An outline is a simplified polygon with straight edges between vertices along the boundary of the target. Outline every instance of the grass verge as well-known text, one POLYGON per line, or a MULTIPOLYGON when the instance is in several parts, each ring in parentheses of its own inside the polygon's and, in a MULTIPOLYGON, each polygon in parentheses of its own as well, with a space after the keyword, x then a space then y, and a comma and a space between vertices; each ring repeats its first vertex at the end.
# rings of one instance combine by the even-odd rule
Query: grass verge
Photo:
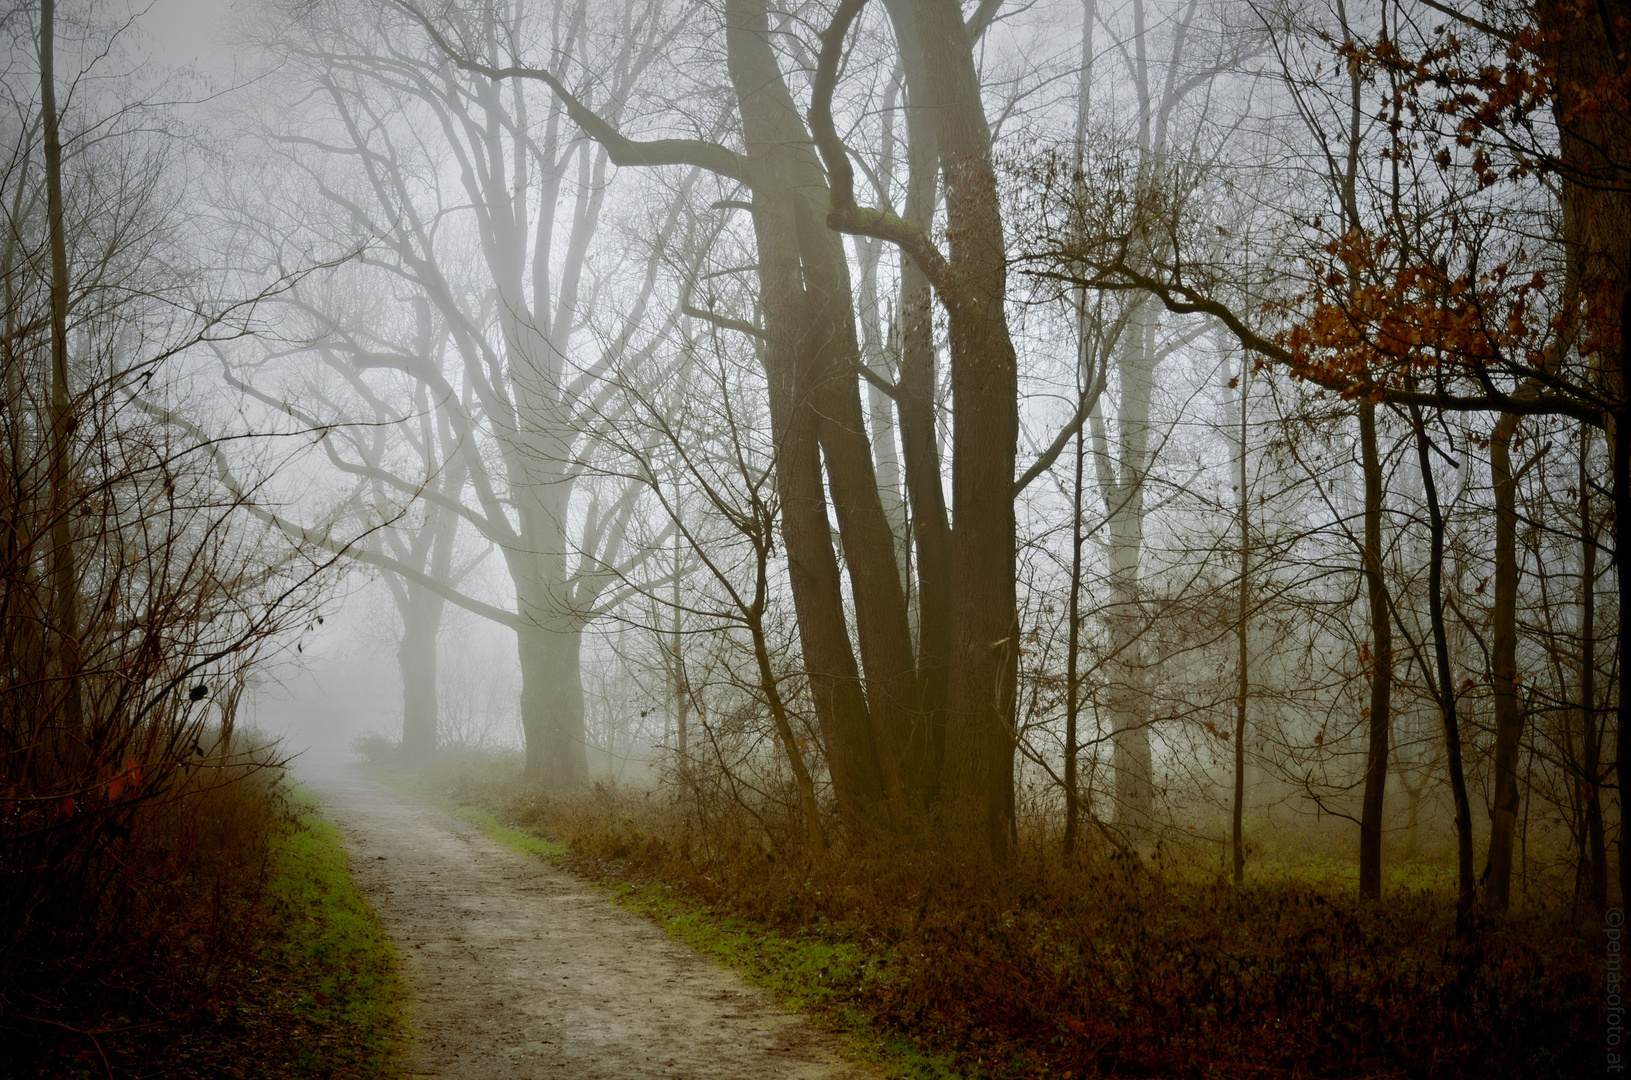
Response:
POLYGON ((160 1075, 177 1080, 206 1077, 239 1080, 379 1080, 397 1075, 398 1053, 406 1035, 397 953, 354 883, 338 829, 320 816, 315 798, 301 786, 288 783, 281 792, 289 814, 271 842, 271 871, 261 902, 264 908, 248 968, 236 992, 216 1009, 183 1028, 166 1033, 175 1041, 152 1039, 131 1048, 139 1057, 130 1063, 130 1075, 154 1075, 151 1067, 163 1062, 160 1075))
POLYGON ((397 953, 353 881, 339 831, 318 814, 316 800, 298 784, 288 791, 296 819, 274 844, 275 872, 269 888, 270 930, 263 953, 263 1003, 285 1022, 271 1048, 280 1051, 281 1064, 268 1075, 300 1077, 382 1077, 391 1075, 405 1032, 397 953))
POLYGON ((173 890, 191 906, 158 911, 168 922, 151 922, 145 965, 128 962, 119 974, 128 979, 144 978, 153 991, 92 1003, 70 1022, 49 1019, 22 1026, 0 1011, 0 1076, 77 1080, 163 1077, 167 1080, 378 1080, 397 1075, 397 1052, 405 1032, 396 954, 351 877, 339 832, 319 815, 312 795, 296 785, 270 778, 265 783, 246 781, 206 793, 188 864, 174 874, 173 890), (196 991, 182 996, 193 985, 165 971, 193 972, 209 962, 196 991), (211 869, 229 852, 251 851, 216 875, 211 869))

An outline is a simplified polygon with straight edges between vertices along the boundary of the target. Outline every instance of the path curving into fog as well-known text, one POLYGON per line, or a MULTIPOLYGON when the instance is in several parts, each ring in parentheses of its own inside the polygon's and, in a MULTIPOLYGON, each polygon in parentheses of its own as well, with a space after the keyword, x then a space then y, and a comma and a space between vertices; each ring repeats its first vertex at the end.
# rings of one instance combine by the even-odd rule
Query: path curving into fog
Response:
POLYGON ((469 1080, 641 1080, 645 1078, 855 1080, 871 1075, 841 1058, 835 1040, 785 1011, 736 975, 666 937, 659 928, 616 908, 580 881, 486 838, 479 830, 435 808, 349 771, 312 771, 301 775, 345 837, 355 877, 401 952, 411 997, 410 1020, 419 1034, 406 1062, 406 1076, 469 1080))

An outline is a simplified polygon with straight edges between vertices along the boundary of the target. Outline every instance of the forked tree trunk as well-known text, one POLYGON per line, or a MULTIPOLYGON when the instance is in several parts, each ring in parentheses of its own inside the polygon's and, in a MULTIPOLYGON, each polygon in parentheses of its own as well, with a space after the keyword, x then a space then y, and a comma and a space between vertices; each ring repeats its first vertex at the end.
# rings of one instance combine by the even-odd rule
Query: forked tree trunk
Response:
POLYGON ((864 829, 875 823, 885 796, 872 720, 847 631, 838 564, 832 548, 820 456, 819 425, 810 384, 808 343, 812 336, 800 261, 799 229, 794 202, 792 156, 797 144, 788 144, 790 102, 767 40, 767 20, 761 0, 728 0, 726 11, 728 64, 743 121, 750 174, 754 190, 753 216, 759 263, 760 297, 766 337, 764 354, 782 519, 781 526, 802 651, 840 813, 851 828, 864 829))
POLYGON ((1013 823, 1014 714, 1019 632, 1016 607, 1016 537, 1013 493, 1018 432, 1017 361, 1006 318, 1006 253, 988 123, 968 33, 957 0, 913 0, 936 131, 945 191, 948 246, 948 289, 941 297, 948 311, 954 412, 952 572, 955 580, 945 779, 941 801, 945 822, 973 827, 989 855, 1000 861, 1007 859, 1013 823))

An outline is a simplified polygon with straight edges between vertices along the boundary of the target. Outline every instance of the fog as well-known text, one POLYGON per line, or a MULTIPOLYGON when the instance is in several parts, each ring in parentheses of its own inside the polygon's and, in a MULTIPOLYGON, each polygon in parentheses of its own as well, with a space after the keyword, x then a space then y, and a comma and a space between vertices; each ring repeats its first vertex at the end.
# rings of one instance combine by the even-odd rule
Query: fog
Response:
MULTIPOLYGON (((966 6, 950 31, 907 3, 784 5, 617 0, 533 4, 157 2, 61 7, 65 209, 44 210, 32 8, 11 8, 7 196, 20 261, 8 255, 18 438, 54 462, 65 443, 39 435, 83 406, 81 452, 136 438, 156 455, 157 496, 126 477, 24 573, 91 574, 60 613, 83 642, 121 641, 143 516, 183 483, 195 498, 164 556, 210 567, 211 604, 163 663, 206 681, 208 724, 257 732, 302 767, 367 759, 410 770, 482 760, 548 793, 607 783, 667 791, 714 784, 816 845, 917 820, 978 841, 999 865, 1016 845, 1073 854, 1088 842, 1247 876, 1317 838, 1375 896, 1388 866, 1504 908, 1516 890, 1551 903, 1606 904, 1615 848, 1621 690, 1616 458, 1617 240, 1580 222, 1619 222, 1620 160, 1574 161, 1573 120, 1476 65, 1519 40, 1437 6, 1096 0, 966 6), (56 272, 67 295, 58 368, 42 365, 56 272), (65 236, 64 264, 47 274, 47 234, 65 236)), ((65 491, 55 464, 29 482, 65 491)))

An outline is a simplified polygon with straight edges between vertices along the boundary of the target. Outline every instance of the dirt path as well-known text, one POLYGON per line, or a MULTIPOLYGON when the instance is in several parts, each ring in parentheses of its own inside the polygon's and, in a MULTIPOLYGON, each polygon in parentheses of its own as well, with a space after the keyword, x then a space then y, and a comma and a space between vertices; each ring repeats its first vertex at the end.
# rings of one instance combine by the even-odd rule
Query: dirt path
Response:
POLYGON ((403 954, 418 1038, 407 1065, 408 1075, 463 1080, 698 1078, 808 1078, 856 1080, 871 1075, 840 1058, 834 1039, 784 1011, 737 976, 667 938, 658 928, 616 908, 575 879, 486 838, 477 829, 423 803, 355 774, 335 771, 302 776, 346 838, 355 877, 403 954))

